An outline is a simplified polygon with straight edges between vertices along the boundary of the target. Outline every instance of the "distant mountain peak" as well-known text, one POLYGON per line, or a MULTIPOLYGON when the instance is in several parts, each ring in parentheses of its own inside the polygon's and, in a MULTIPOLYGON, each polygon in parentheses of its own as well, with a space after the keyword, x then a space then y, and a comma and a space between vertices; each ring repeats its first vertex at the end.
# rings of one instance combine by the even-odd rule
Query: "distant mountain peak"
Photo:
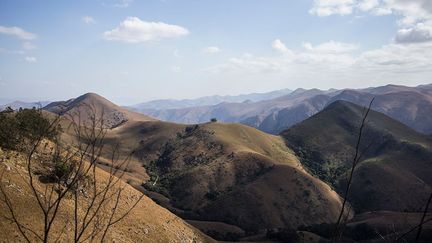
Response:
POLYGON ((86 93, 78 97, 64 101, 53 102, 44 107, 44 109, 53 113, 61 115, 68 114, 74 116, 80 116, 83 121, 90 119, 88 112, 91 110, 93 110, 89 112, 95 112, 97 116, 103 116, 107 127, 114 128, 128 121, 144 121, 155 120, 143 114, 136 113, 128 110, 117 105, 100 95, 95 93, 86 93))

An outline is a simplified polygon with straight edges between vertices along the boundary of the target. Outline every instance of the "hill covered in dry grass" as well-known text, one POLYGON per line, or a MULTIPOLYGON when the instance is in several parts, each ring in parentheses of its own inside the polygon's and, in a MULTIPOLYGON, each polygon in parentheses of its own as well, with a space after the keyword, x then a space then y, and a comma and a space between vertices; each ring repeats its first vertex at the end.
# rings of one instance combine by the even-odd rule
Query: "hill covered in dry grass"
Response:
MULTIPOLYGON (((318 222, 334 222, 341 205, 339 196, 327 185, 304 170, 296 156, 284 143, 280 137, 267 134, 250 127, 238 124, 211 123, 188 126, 156 121, 130 123, 112 130, 107 137, 111 142, 118 139, 127 145, 138 144, 134 155, 146 171, 148 177, 140 177, 137 173, 131 172, 132 183, 138 188, 143 187, 148 194, 159 203, 184 218, 193 220, 199 228, 199 221, 214 222, 221 222, 238 227, 247 232, 252 233, 271 228, 293 228, 318 222)), ((218 225, 213 230, 217 231, 218 225)), ((134 169, 137 165, 131 165, 134 169)))
MULTIPOLYGON (((127 217, 118 224, 114 225, 108 234, 106 240, 110 242, 212 242, 213 240, 200 232, 178 217, 158 205, 148 198, 144 197, 127 217)), ((42 217, 42 212, 37 205, 37 202, 28 185, 27 171, 25 154, 14 151, 0 149, 0 170, 3 174, 1 182, 4 189, 7 194, 16 214, 16 216, 22 224, 40 234, 43 228, 42 217)), ((59 215, 53 225, 53 235, 58 236, 60 241, 64 242, 72 240, 71 232, 73 232, 72 224, 73 214, 73 200, 70 198, 64 201, 59 209, 59 215)), ((3 217, 10 217, 10 214, 3 202, 0 204, 0 228, 3 242, 21 242, 25 240, 18 232, 16 225, 3 217)), ((126 186, 124 194, 128 196, 122 198, 118 206, 121 211, 128 208, 140 197, 141 193, 123 182, 119 182, 124 186, 126 186)), ((102 170, 98 169, 97 174, 97 179, 102 182, 108 181, 108 174, 102 170)), ((35 187, 43 194, 46 184, 37 178, 35 187)), ((43 169, 43 164, 38 165, 39 170, 43 169)), ((33 174, 34 177, 39 178, 41 174, 33 174)), ((31 241, 37 242, 37 239, 30 237, 31 241)), ((5 200, 4 195, 2 194, 0 199, 5 200)))

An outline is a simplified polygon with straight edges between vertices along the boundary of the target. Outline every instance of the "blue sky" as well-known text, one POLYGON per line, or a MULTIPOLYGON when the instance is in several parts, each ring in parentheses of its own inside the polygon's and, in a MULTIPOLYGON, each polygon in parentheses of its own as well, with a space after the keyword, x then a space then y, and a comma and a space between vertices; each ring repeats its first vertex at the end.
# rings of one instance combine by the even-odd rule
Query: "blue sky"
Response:
POLYGON ((412 85, 431 83, 432 71, 432 4, 427 0, 307 0, 295 1, 251 0, 185 1, 163 0, 120 0, 66 1, 0 0, 0 99, 39 100, 61 100, 77 96, 86 92, 96 92, 120 104, 130 104, 158 98, 188 98, 216 94, 235 94, 267 91, 284 88, 335 88, 376 86, 390 83, 412 85))

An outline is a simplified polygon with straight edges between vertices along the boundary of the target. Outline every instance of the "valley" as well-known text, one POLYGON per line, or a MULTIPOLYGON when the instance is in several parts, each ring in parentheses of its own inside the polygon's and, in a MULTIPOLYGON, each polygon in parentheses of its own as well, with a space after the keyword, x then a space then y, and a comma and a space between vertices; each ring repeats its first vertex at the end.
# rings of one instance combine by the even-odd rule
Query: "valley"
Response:
MULTIPOLYGON (((65 125, 73 121, 80 121, 79 126, 88 126, 96 114, 100 114, 103 125, 105 146, 97 160, 98 167, 108 172, 112 168, 119 168, 124 174, 123 180, 138 193, 142 192, 161 207, 167 209, 182 219, 216 240, 277 240, 289 235, 305 239, 311 237, 316 240, 332 237, 331 228, 341 210, 343 191, 346 186, 346 174, 350 168, 359 126, 366 108, 342 99, 334 101, 310 117, 276 135, 267 134, 255 128, 237 123, 225 123, 216 120, 198 124, 179 124, 161 121, 120 107, 96 94, 90 93, 65 102, 53 102, 43 109, 48 117, 58 116, 63 127, 62 140, 67 143, 75 138, 74 129, 65 125), (118 158, 129 158, 128 166, 124 168, 110 160, 111 148, 119 144, 118 158), (293 234, 290 230, 300 230, 293 234)), ((372 110, 367 118, 360 147, 362 159, 355 171, 348 200, 349 208, 345 213, 347 228, 344 238, 371 240, 383 236, 392 240, 415 225, 415 218, 420 216, 432 187, 431 174, 432 138, 416 131, 380 112, 372 110), (390 223, 397 223, 392 233, 388 227, 390 223), (361 230, 369 230, 367 234, 361 230)), ((423 228, 425 236, 432 233, 432 224, 426 223, 423 228)), ((391 92, 382 90, 374 92, 382 93, 391 92)))

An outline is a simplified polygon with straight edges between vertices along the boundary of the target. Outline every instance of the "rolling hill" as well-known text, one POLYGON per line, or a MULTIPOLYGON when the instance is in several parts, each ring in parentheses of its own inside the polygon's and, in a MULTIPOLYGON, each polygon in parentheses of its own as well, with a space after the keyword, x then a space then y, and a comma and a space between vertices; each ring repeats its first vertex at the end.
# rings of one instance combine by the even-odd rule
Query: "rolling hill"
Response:
MULTIPOLYGON (((121 144, 120 156, 125 157, 133 151, 131 162, 124 179, 136 188, 143 191, 161 205, 185 219, 189 220, 197 227, 202 229, 204 224, 209 232, 224 239, 231 237, 225 233, 226 228, 237 229, 244 233, 239 235, 236 229, 236 238, 273 228, 296 228, 302 225, 333 222, 337 216, 341 205, 340 197, 327 185, 304 170, 297 158, 280 137, 264 133, 251 127, 239 124, 226 124, 217 122, 195 125, 184 125, 158 121, 143 116, 136 118, 127 112, 123 112, 129 119, 118 126, 108 127, 105 139, 106 146, 98 163, 101 168, 107 169, 114 165, 109 162, 110 151, 109 145, 121 144)), ((69 113, 79 109, 80 113, 85 113, 89 106, 79 106, 83 103, 96 103, 99 110, 115 112, 124 111, 96 94, 87 94, 74 100, 49 105, 44 109, 56 112, 67 118, 69 113), (58 107, 67 107, 66 112, 58 113, 58 107)), ((64 135, 65 143, 73 135, 73 131, 66 130, 64 135)))
POLYGON ((109 128, 114 128, 132 120, 135 121, 146 121, 154 119, 142 114, 131 111, 116 105, 103 97, 93 93, 88 93, 76 98, 65 101, 61 101, 53 102, 42 108, 45 110, 60 115, 67 118, 76 120, 80 119, 82 123, 88 123, 91 118, 90 113, 94 113, 99 117, 103 116, 105 125, 109 128))
POLYGON ((209 228, 208 222, 215 222, 211 232, 219 231, 218 221, 238 227, 247 232, 257 232, 264 229, 281 227, 292 228, 317 222, 333 222, 340 208, 340 198, 329 186, 307 173, 303 168, 291 150, 287 148, 280 137, 266 134, 248 126, 237 124, 209 123, 189 126, 156 121, 131 123, 114 130, 108 136, 109 141, 121 140, 125 145, 138 144, 135 154, 150 178, 142 177, 132 171, 135 187, 144 189, 149 196, 162 205, 183 218, 191 220, 200 228, 200 222, 207 222, 205 227, 209 228))
MULTIPOLYGON (((363 154, 362 160, 355 173, 351 192, 350 201, 357 212, 377 210, 404 211, 414 212, 421 211, 431 190, 432 182, 432 142, 431 138, 417 132, 403 124, 379 112, 371 111, 368 117, 361 146, 361 150, 369 147, 363 154)), ((352 162, 359 125, 365 110, 363 107, 344 101, 336 101, 328 106, 322 111, 308 119, 286 130, 281 133, 289 147, 293 148, 300 157, 302 162, 312 173, 341 190, 344 186, 344 174, 352 162)))
MULTIPOLYGON (((196 125, 177 124, 133 116, 121 125, 108 127, 105 141, 107 145, 121 144, 120 156, 124 157, 133 152, 131 162, 124 179, 135 188, 142 191, 156 202, 216 239, 235 240, 247 236, 256 235, 274 228, 294 229, 310 225, 334 223, 340 210, 341 198, 328 184, 339 190, 344 186, 343 174, 348 167, 351 159, 358 125, 364 111, 363 107, 344 101, 335 101, 316 114, 292 127, 278 136, 267 134, 249 126, 231 123, 209 122, 196 125)), ((423 206, 432 183, 429 175, 432 171, 430 162, 432 146, 431 138, 415 131, 403 124, 381 113, 373 111, 370 115, 365 134, 365 147, 368 141, 375 142, 365 155, 356 173, 349 201, 356 213, 379 210, 419 212, 423 206)), ((297 95, 298 107, 324 103, 330 101, 332 97, 328 95, 319 95, 320 90, 300 90, 290 95, 297 95)), ((109 162, 109 152, 108 145, 98 163, 105 170, 114 165, 109 162)), ((99 102, 112 110, 123 111, 110 102, 99 102)), ((89 95, 97 100, 106 100, 96 95, 89 95)), ((263 107, 273 102, 262 101, 263 107)), ((68 102, 70 110, 77 109, 68 102)), ((287 101, 280 97, 282 105, 287 101)), ((383 90, 375 92, 389 93, 383 90)), ((293 118, 288 112, 287 117, 293 118)))

